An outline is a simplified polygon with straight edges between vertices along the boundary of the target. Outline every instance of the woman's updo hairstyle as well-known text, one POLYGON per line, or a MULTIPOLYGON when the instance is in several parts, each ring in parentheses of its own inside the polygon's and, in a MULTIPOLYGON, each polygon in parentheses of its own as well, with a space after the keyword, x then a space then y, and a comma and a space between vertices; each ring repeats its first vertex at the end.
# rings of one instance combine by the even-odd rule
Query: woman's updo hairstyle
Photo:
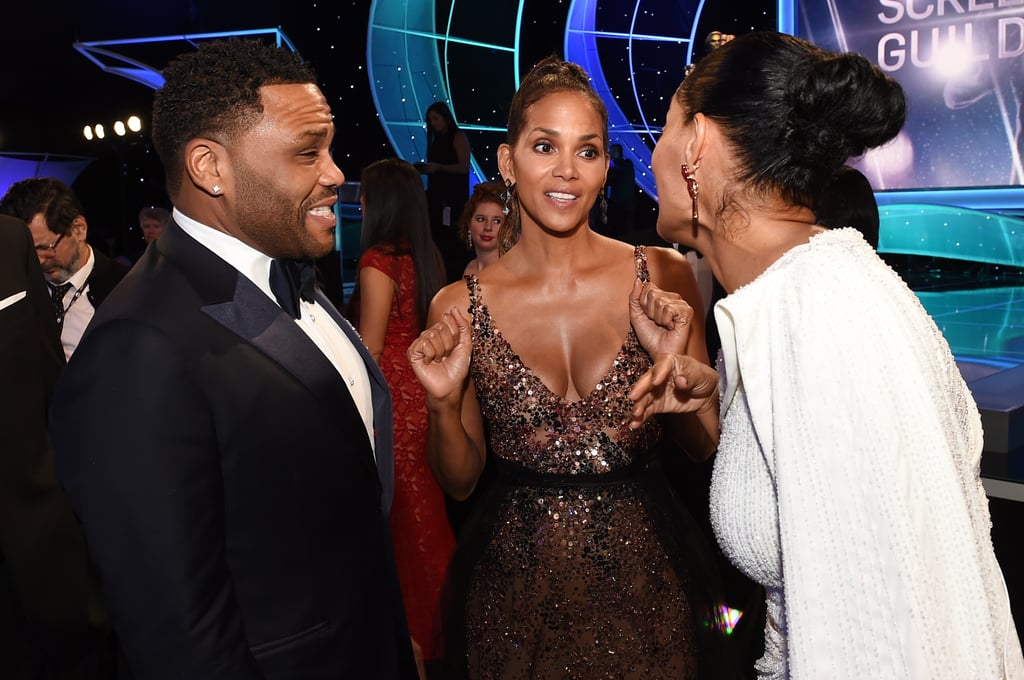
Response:
MULTIPOLYGON (((538 62, 523 79, 511 102, 507 127, 507 144, 514 148, 518 141, 526 124, 528 109, 546 96, 559 92, 571 92, 579 94, 594 107, 602 122, 602 152, 607 154, 608 140, 608 116, 606 107, 603 101, 593 88, 585 70, 577 64, 552 55, 538 62)), ((503 230, 515 235, 520 233, 520 221, 518 199, 509 200, 509 209, 503 230)))
POLYGON ((675 93, 688 121, 699 111, 721 126, 739 162, 737 179, 767 193, 781 191, 783 198, 796 205, 810 206, 840 166, 871 148, 884 144, 896 135, 905 121, 906 103, 901 86, 861 55, 851 53, 839 54, 826 51, 798 38, 776 32, 753 32, 734 39, 704 57, 675 93))
POLYGON ((527 111, 530 107, 546 96, 558 92, 573 92, 579 94, 592 104, 602 120, 602 149, 607 152, 608 126, 608 116, 605 104, 593 88, 585 70, 577 64, 552 55, 537 63, 523 79, 511 102, 507 128, 507 143, 512 147, 517 143, 526 123, 527 111))

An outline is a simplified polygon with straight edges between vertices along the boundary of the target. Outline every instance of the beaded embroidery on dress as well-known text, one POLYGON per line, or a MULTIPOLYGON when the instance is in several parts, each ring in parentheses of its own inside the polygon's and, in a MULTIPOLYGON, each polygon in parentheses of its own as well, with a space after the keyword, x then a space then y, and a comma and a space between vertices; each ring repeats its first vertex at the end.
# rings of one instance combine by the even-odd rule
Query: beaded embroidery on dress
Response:
MULTIPOLYGON (((688 589, 691 571, 682 564, 683 542, 693 538, 694 528, 665 520, 665 484, 652 460, 662 432, 654 419, 636 431, 626 427, 633 403, 626 396, 631 385, 652 363, 631 328, 607 373, 588 395, 574 402, 552 393, 519 357, 492 321, 477 277, 466 277, 470 293, 473 343, 471 373, 489 434, 489 454, 498 474, 469 535, 462 535, 451 573, 454 596, 448 621, 450 653, 468 664, 468 678, 696 678, 697 674, 697 623, 688 589)), ((637 248, 637 276, 646 276, 645 250, 637 248)))

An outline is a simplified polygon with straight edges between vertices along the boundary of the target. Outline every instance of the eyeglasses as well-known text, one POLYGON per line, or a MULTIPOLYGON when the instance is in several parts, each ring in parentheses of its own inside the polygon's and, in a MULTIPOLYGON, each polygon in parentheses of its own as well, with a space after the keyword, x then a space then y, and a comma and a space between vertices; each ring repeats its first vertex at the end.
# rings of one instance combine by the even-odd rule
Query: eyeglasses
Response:
POLYGON ((36 245, 35 249, 37 252, 54 251, 59 243, 64 238, 65 234, 61 233, 57 238, 52 244, 46 245, 36 245))

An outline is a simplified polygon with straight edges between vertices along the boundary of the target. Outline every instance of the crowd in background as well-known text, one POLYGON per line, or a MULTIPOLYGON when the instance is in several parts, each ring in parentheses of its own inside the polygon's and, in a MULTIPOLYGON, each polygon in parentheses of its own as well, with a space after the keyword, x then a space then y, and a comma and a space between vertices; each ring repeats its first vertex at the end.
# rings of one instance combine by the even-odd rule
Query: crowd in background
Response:
POLYGON ((310 66, 290 52, 248 40, 217 41, 172 61, 155 99, 153 137, 165 170, 171 207, 141 207, 138 244, 116 257, 90 241, 88 219, 72 187, 52 178, 23 179, 0 198, 0 361, 10 385, 3 409, 0 491, 0 676, 15 678, 436 678, 1024 677, 1024 661, 989 536, 988 505, 977 474, 982 444, 979 413, 940 334, 904 283, 877 257, 878 215, 869 183, 847 162, 895 137, 906 115, 901 87, 862 57, 830 53, 791 36, 762 31, 738 37, 712 31, 702 58, 682 71, 652 163, 660 197, 658 235, 679 249, 636 242, 634 168, 608 136, 607 110, 581 67, 552 56, 530 69, 513 98, 496 179, 469 186, 469 140, 441 101, 427 109, 428 155, 421 163, 386 157, 365 167, 359 179, 362 228, 355 289, 346 301, 328 299, 317 262, 335 252, 337 190, 346 180, 330 155, 335 120, 310 66), (700 260, 715 280, 697 277, 700 260))

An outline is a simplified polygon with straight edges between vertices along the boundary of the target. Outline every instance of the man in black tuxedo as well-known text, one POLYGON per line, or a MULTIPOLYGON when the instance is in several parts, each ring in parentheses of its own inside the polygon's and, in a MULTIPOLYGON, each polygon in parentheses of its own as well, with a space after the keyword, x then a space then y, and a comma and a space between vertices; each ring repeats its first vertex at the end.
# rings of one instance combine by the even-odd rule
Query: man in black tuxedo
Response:
POLYGON ((99 600, 99 590, 89 570, 83 533, 56 479, 47 428, 47 411, 53 388, 65 363, 50 300, 27 225, 10 216, 0 216, 0 431, 0 677, 11 680, 50 678, 74 678, 78 680, 113 677, 109 622, 99 600))
POLYGON ((12 185, 0 200, 0 213, 12 216, 24 221, 32 234, 38 259, 50 288, 50 293, 66 358, 70 358, 99 305, 128 271, 128 267, 111 259, 87 243, 88 225, 80 202, 70 187, 60 180, 46 177, 24 179, 12 185))
POLYGON ((152 132, 174 206, 173 221, 101 307, 58 384, 50 421, 59 476, 81 520, 131 678, 320 680, 417 677, 390 544, 388 520, 393 484, 391 399, 384 378, 352 328, 315 286, 315 273, 302 265, 334 249, 335 218, 332 210, 343 175, 332 159, 333 117, 311 69, 293 53, 258 41, 237 39, 211 42, 171 62, 162 72, 167 82, 155 93, 152 132), (118 413, 117 428, 98 424, 107 410, 118 413))

